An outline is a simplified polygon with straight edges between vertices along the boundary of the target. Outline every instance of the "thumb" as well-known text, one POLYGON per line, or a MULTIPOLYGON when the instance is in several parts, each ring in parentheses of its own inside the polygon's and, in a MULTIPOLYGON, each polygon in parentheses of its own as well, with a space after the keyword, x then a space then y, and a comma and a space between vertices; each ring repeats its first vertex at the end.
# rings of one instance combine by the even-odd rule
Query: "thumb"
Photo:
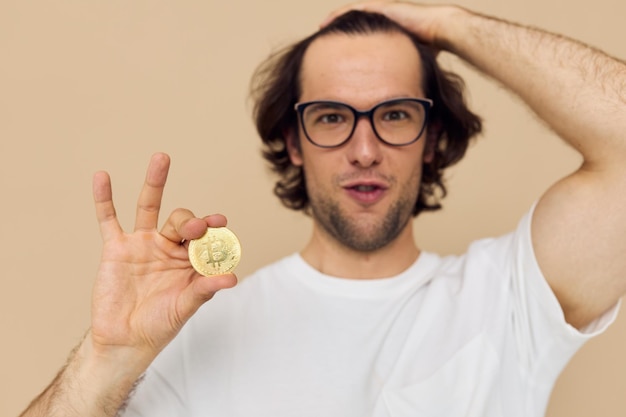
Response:
POLYGON ((185 320, 189 318, 206 302, 212 299, 215 294, 220 290, 234 287, 238 282, 237 276, 231 273, 229 274, 219 275, 208 277, 203 276, 198 274, 184 291, 181 295, 181 307, 185 320))

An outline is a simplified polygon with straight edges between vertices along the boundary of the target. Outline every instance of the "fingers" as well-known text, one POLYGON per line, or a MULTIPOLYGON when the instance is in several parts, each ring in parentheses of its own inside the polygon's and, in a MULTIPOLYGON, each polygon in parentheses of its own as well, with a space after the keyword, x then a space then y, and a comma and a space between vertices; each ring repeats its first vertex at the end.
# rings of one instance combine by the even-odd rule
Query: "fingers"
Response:
POLYGON ((183 295, 183 302, 190 307, 187 307, 193 312, 205 302, 209 300, 214 296, 216 292, 220 290, 234 287, 238 283, 236 275, 231 273, 229 274, 207 277, 200 277, 194 280, 190 286, 185 291, 183 295))
POLYGON ((94 174, 93 181, 93 195, 97 219, 102 237, 106 241, 122 233, 122 230, 116 217, 116 213, 112 199, 112 195, 111 182, 108 173, 102 171, 94 174))
POLYGON ((224 215, 218 214, 212 214, 214 215, 210 215, 203 218, 209 227, 225 227, 227 224, 227 219, 224 215))
MULTIPOLYGON (((135 226, 135 230, 156 231, 163 193, 166 182, 170 164, 170 157, 162 152, 152 155, 147 171, 145 181, 138 199, 135 226)), ((221 227, 226 225, 227 220, 223 215, 217 214, 208 216, 202 219, 196 218, 191 211, 184 209, 177 209, 171 214, 160 233, 169 240, 176 242, 198 238, 205 232, 207 227, 221 227)), ((94 175, 93 186, 93 191, 97 217, 100 225, 102 235, 105 240, 123 232, 117 220, 112 198, 111 184, 109 175, 105 172, 99 172, 94 175)))
POLYGON ((161 234, 169 240, 177 242, 199 238, 203 235, 208 227, 221 227, 226 226, 227 222, 226 217, 220 214, 209 215, 201 219, 195 217, 193 213, 189 210, 179 208, 172 213, 161 230, 161 234))
POLYGON ((135 230, 155 230, 158 223, 158 219, 164 187, 166 182, 170 164, 170 160, 169 156, 163 153, 158 153, 152 156, 146 175, 145 181, 138 200, 135 225, 135 230))
POLYGON ((191 211, 184 209, 176 209, 170 216, 165 223, 160 233, 169 240, 175 242, 180 242, 184 239, 186 240, 198 238, 206 231, 207 225, 202 219, 196 218, 191 211))
POLYGON ((417 36, 423 42, 430 45, 436 44, 439 40, 439 33, 441 28, 446 28, 445 20, 446 20, 449 12, 453 12, 456 7, 450 7, 439 5, 422 5, 412 2, 393 0, 374 0, 370 1, 349 4, 331 12, 327 18, 321 23, 321 28, 325 27, 342 14, 352 10, 358 10, 383 14, 417 36))
POLYGON ((233 273, 223 275, 208 277, 197 275, 191 282, 181 293, 177 303, 178 308, 177 312, 179 321, 181 324, 186 322, 204 303, 213 298, 216 292, 220 290, 234 287, 237 283, 237 278, 233 273))

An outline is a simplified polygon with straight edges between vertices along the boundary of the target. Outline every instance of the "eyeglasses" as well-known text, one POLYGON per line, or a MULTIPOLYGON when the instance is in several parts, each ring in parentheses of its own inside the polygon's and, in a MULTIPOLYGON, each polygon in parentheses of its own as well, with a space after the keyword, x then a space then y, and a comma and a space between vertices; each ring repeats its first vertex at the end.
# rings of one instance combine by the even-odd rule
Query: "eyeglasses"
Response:
POLYGON ((362 117, 368 117, 374 132, 378 139, 391 146, 401 146, 410 144, 418 140, 424 131, 433 102, 429 99, 407 98, 401 98, 384 101, 365 111, 360 111, 347 104, 334 101, 314 101, 297 103, 294 108, 298 113, 300 122, 306 137, 312 144, 325 148, 332 148, 341 146, 352 137, 358 120, 362 117))

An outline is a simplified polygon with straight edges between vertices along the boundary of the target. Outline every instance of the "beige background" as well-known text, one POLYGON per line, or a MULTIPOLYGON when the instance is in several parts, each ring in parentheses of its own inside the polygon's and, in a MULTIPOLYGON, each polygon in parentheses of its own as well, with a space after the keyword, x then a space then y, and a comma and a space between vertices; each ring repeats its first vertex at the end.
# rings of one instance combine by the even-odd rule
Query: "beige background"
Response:
MULTIPOLYGON (((282 208, 271 193, 272 179, 258 154, 259 142, 253 129, 246 97, 251 71, 272 49, 311 33, 327 12, 343 3, 338 0, 295 1, 291 0, 171 1, 71 1, 1 0, 0 5, 0 219, 0 328, 3 334, 0 356, 0 416, 15 416, 49 382, 89 325, 90 291, 99 256, 100 242, 91 202, 91 175, 102 168, 111 172, 118 211, 125 228, 131 227, 135 200, 149 156, 156 151, 168 151, 174 160, 164 203, 165 213, 180 205, 199 213, 224 212, 244 244, 244 258, 238 272, 241 278, 259 266, 300 248, 309 233, 309 220, 282 208)), ((548 184, 576 167, 579 158, 549 133, 513 97, 448 56, 442 56, 447 65, 464 74, 470 87, 473 107, 486 118, 486 132, 463 163, 449 174, 450 195, 443 213, 423 216, 416 224, 421 247, 446 253, 460 253, 471 239, 508 232, 548 184)), ((606 334, 585 346, 564 373, 557 386, 548 414, 552 417, 626 416, 626 321, 622 316, 606 334)), ((574 36, 624 59, 626 3, 621 0, 572 1, 558 0, 465 0, 464 6, 574 36)))

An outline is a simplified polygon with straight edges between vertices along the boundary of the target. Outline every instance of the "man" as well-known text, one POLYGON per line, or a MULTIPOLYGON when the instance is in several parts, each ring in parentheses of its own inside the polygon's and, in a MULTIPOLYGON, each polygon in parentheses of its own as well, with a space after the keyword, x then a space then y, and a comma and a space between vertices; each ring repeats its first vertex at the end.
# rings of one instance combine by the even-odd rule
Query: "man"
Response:
POLYGON ((139 380, 124 416, 238 415, 309 416, 411 416, 541 416, 558 373, 583 341, 603 330, 616 314, 618 301, 626 290, 626 165, 625 64, 574 41, 471 13, 458 7, 424 7, 412 4, 382 2, 350 6, 390 17, 353 13, 334 19, 296 55, 278 58, 270 74, 291 74, 295 95, 285 100, 293 112, 280 111, 283 95, 272 95, 282 80, 274 78, 260 84, 256 123, 267 146, 266 156, 283 176, 276 190, 286 204, 311 213, 314 225, 311 239, 302 251, 260 270, 230 291, 216 292, 236 285, 233 274, 206 279, 193 271, 187 258, 186 241, 201 236, 206 228, 226 225, 221 215, 198 218, 186 210, 175 210, 157 233, 157 216, 170 160, 163 154, 153 156, 138 204, 135 232, 125 235, 116 220, 108 175, 99 172, 94 179, 94 197, 104 242, 102 261, 94 291, 92 328, 63 371, 23 415, 114 416, 139 380), (462 157, 468 139, 480 130, 480 121, 462 106, 460 91, 453 78, 429 66, 428 51, 412 39, 454 53, 518 94, 549 126, 583 155, 581 168, 549 189, 511 235, 475 242, 464 256, 443 258, 419 250, 412 235, 412 214, 437 207, 440 170, 462 157), (457 130, 443 124, 446 120, 465 120, 457 130), (433 92, 428 79, 443 81, 433 92))

